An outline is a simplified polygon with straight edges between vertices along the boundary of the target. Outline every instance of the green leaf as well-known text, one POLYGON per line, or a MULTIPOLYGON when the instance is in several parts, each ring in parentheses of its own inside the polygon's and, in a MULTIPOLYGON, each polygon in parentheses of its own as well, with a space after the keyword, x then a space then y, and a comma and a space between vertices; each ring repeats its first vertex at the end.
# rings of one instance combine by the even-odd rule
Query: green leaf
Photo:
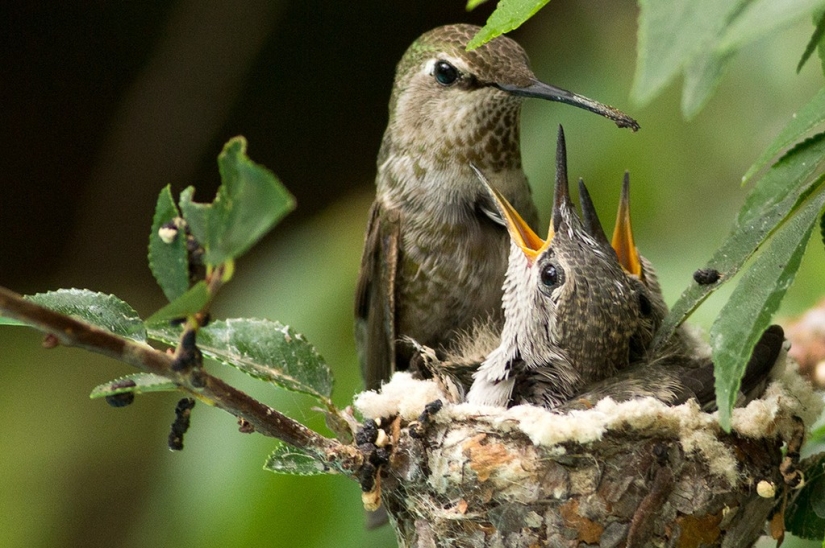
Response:
POLYGON ((637 67, 631 95, 638 106, 642 106, 648 103, 684 70, 685 78, 682 103, 682 110, 686 117, 694 116, 704 105, 715 90, 728 62, 736 51, 753 41, 770 35, 779 28, 790 24, 809 14, 817 13, 825 4, 825 0, 787 0, 780 2, 773 0, 639 0, 640 10, 637 55, 637 67))
POLYGON ((811 430, 808 436, 808 439, 806 443, 814 443, 818 442, 825 441, 825 423, 816 428, 811 430))
POLYGON ((26 297, 28 300, 62 314, 71 316, 126 338, 145 343, 146 337, 146 332, 142 321, 135 310, 125 302, 114 296, 80 289, 62 289, 26 297))
POLYGON ((270 454, 264 465, 264 469, 275 473, 304 476, 336 473, 335 470, 327 466, 319 460, 307 454, 300 450, 286 444, 281 444, 270 454))
POLYGON ((825 121, 825 88, 822 88, 810 102, 801 108, 780 133, 748 170, 743 178, 743 184, 747 182, 751 177, 761 169, 782 150, 790 146, 809 133, 812 129, 825 121))
POLYGON ((707 54, 697 56, 689 62, 684 71, 685 78, 682 95, 681 108, 684 119, 690 120, 703 108, 717 88, 725 72, 730 56, 721 56, 712 52, 707 54))
POLYGON ((822 540, 825 535, 825 453, 821 453, 808 458, 800 464, 800 468, 803 472, 806 481, 803 487, 796 492, 786 508, 784 517, 786 529, 794 535, 811 540, 822 540))
POLYGON ((169 301, 174 301, 189 289, 189 275, 187 251, 184 231, 180 229, 171 241, 164 241, 159 232, 162 226, 181 216, 175 202, 168 184, 159 194, 155 210, 152 227, 149 239, 148 254, 149 265, 153 275, 169 301))
POLYGON ((178 389, 177 385, 166 378, 158 375, 146 373, 138 373, 136 374, 128 375, 95 387, 90 394, 91 399, 100 398, 125 393, 131 393, 138 394, 150 392, 167 391, 174 391, 178 389))
MULTIPOLYGON (((817 45, 817 50, 818 56, 820 60, 820 68, 823 74, 825 74, 825 36, 820 38, 820 39, 817 45)), ((825 19, 825 10, 823 10, 823 16, 825 19)))
MULTIPOLYGON (((198 331, 197 345, 206 356, 236 368, 252 377, 270 382, 289 390, 305 393, 327 402, 332 390, 333 380, 329 368, 315 348, 300 334, 278 322, 256 319, 231 319, 223 321, 215 321, 198 331)), ((171 344, 177 344, 179 330, 157 324, 149 329, 149 337, 171 344)))
POLYGON ((825 244, 825 215, 820 216, 820 235, 822 243, 825 244))
POLYGON ((825 191, 820 191, 818 195, 811 198, 775 235, 768 250, 762 253, 744 275, 711 328, 710 335, 713 351, 716 397, 721 427, 729 432, 731 411, 736 400, 744 370, 756 343, 769 324, 770 320, 793 281, 815 223, 825 204, 825 191))
POLYGON ((823 38, 825 38, 825 10, 820 13, 814 15, 814 19, 815 29, 797 66, 797 73, 800 73, 806 63, 815 50, 819 49, 823 42, 823 38))
POLYGON ((238 257, 245 252, 263 236, 285 215, 295 207, 294 199, 270 170, 251 161, 246 154, 246 140, 242 137, 235 137, 227 143, 218 158, 219 169, 222 181, 214 201, 210 204, 192 202, 194 187, 189 187, 181 193, 180 208, 193 236, 205 249, 204 262, 214 266, 238 257))
POLYGON ((16 319, 0 316, 0 326, 29 326, 29 324, 16 319))
MULTIPOLYGON (((747 198, 729 235, 704 268, 718 270, 723 280, 731 279, 739 270, 745 262, 783 221, 788 218, 804 199, 821 186, 823 181, 821 176, 809 182, 809 177, 821 158, 823 139, 813 139, 801 145, 790 155, 771 168, 747 198)), ((722 284, 700 285, 692 282, 683 292, 660 327, 653 343, 654 347, 668 340, 675 330, 694 309, 722 284)))
POLYGON ((730 53, 756 40, 769 35, 779 29, 790 25, 820 10, 825 4, 825 0, 784 0, 780 2, 776 0, 754 0, 747 4, 727 28, 719 41, 718 48, 721 53, 730 53))
POLYGON ((469 0, 467 1, 466 10, 468 12, 473 10, 480 5, 487 2, 489 0, 469 0))
MULTIPOLYGON (((547 4, 550 0, 500 0, 495 9, 488 19, 485 25, 467 45, 467 50, 472 50, 499 36, 517 28, 547 4)), ((468 1, 468 10, 470 5, 468 1)))
POLYGON ((184 318, 201 310, 208 302, 210 297, 208 287, 205 281, 199 281, 183 294, 150 316, 146 321, 146 325, 172 320, 184 318))
POLYGON ((808 180, 817 170, 825 159, 825 133, 820 133, 800 143, 787 152, 764 176, 760 178, 746 198, 737 216, 736 224, 742 225, 757 220, 765 214, 768 209, 785 199, 792 193, 799 190, 799 183, 808 180))
MULTIPOLYGON (((639 106, 646 104, 665 88, 684 68, 689 66, 697 55, 713 56, 714 44, 730 20, 748 0, 639 0, 640 10, 637 55, 637 66, 631 95, 639 106)), ((697 66, 693 67, 692 95, 701 98, 705 94, 696 84, 709 80, 698 76, 706 72, 697 66)), ((689 99, 687 103, 704 103, 704 100, 689 99)))
POLYGON ((181 192, 179 202, 180 210, 186 221, 191 233, 200 244, 205 246, 207 241, 211 242, 210 237, 215 230, 210 224, 218 221, 213 205, 217 202, 220 195, 220 188, 219 186, 218 194, 212 204, 198 203, 193 201, 195 190, 194 186, 189 186, 181 192))

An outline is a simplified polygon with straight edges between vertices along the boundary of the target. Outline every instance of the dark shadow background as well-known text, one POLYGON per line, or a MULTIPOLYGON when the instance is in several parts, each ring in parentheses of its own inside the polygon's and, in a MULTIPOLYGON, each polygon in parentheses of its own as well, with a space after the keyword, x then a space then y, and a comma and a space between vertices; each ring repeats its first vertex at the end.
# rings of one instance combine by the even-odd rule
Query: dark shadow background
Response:
MULTIPOLYGON (((211 200, 218 182, 215 159, 225 141, 238 133, 248 137, 250 157, 274 170, 298 199, 298 209, 238 264, 238 273, 217 302, 215 316, 265 316, 290 324, 313 340, 337 374, 335 401, 344 406, 360 388, 352 340, 351 302, 395 62, 420 33, 447 22, 484 22, 492 5, 467 15, 461 1, 253 1, 231 4, 210 0, 172 2, 5 3, 0 9, 0 283, 24 294, 62 287, 83 287, 119 295, 145 317, 164 303, 146 265, 145 250, 156 195, 168 183, 176 192, 195 184, 199 201, 211 200)), ((43 352, 37 335, 18 327, 0 331, 0 546, 393 546, 391 531, 364 532, 358 487, 339 477, 301 478, 278 476, 260 470, 273 441, 239 434, 231 417, 199 405, 183 453, 170 454, 164 446, 176 399, 173 395, 147 395, 128 408, 114 409, 86 397, 93 386, 132 371, 124 366, 65 348, 43 352)), ((639 248, 657 265, 670 303, 723 239, 745 194, 739 178, 791 116, 822 85, 815 59, 798 77, 793 69, 813 28, 806 22, 744 49, 706 109, 691 123, 680 119, 678 84, 643 109, 628 100, 634 70, 637 8, 631 2, 553 1, 513 36, 525 46, 541 79, 626 110, 643 126, 636 136, 582 111, 555 104, 526 103, 523 118, 524 163, 540 208, 548 219, 555 129, 561 121, 567 132, 571 175, 585 177, 606 225, 612 225, 623 170, 632 171, 634 221, 639 248)), ((815 241, 781 313, 799 313, 822 294, 823 247, 815 241)), ((311 401, 226 373, 227 379, 310 425, 324 430, 311 401)), ((720 307, 724 294, 701 308, 696 321, 707 327, 720 307)))
POLYGON ((92 272, 104 283, 117 269, 132 282, 142 281, 148 273, 142 259, 146 218, 160 185, 171 183, 176 191, 196 183, 200 199, 210 198, 218 183, 214 158, 228 137, 243 133, 251 143, 250 152, 258 161, 274 168, 302 204, 288 224, 314 214, 356 187, 367 188, 374 170, 374 154, 386 121, 386 106, 395 64, 415 36, 446 21, 484 21, 489 8, 468 16, 459 2, 309 2, 249 2, 231 9, 221 2, 147 2, 131 6, 116 2, 98 2, 82 5, 25 2, 3 7, 2 59, 3 195, 0 216, 7 227, 19 227, 18 237, 2 239, 0 273, 3 282, 27 291, 54 280, 54 272, 83 270, 76 283, 89 284, 89 268, 105 260, 106 272, 92 272))

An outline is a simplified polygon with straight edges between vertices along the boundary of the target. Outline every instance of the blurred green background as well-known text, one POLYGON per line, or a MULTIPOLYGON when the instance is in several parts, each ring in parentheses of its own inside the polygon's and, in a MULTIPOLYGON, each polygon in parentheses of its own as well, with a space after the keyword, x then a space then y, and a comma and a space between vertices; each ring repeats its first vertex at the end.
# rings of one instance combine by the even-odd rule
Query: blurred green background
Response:
MULTIPOLYGON (((242 3, 183 0, 175 2, 7 3, 0 9, 0 75, 0 139, 0 283, 25 294, 60 287, 81 287, 118 294, 145 316, 164 303, 145 263, 145 246, 157 191, 170 182, 176 192, 193 183, 199 200, 210 200, 218 181, 215 158, 228 137, 245 134, 251 158, 273 169, 298 198, 298 210, 237 265, 237 274, 213 310, 217 317, 250 316, 282 320, 308 336, 331 364, 337 378, 335 401, 344 406, 360 388, 352 338, 352 301, 375 166, 395 64, 419 33, 453 21, 483 22, 493 6, 465 14, 461 0, 336 2, 332 0, 242 3)), ((0 334, 0 545, 5 547, 74 546, 394 546, 391 530, 364 531, 359 487, 339 477, 295 478, 270 474, 261 468, 274 442, 261 436, 240 434, 231 416, 198 405, 182 453, 169 453, 165 444, 177 397, 152 394, 121 410, 87 398, 92 386, 131 371, 125 366, 71 349, 42 350, 34 331, 5 327, 0 334)), ((813 28, 807 21, 745 48, 736 58, 709 105, 690 123, 680 117, 678 84, 643 109, 628 100, 635 64, 637 5, 609 0, 556 0, 514 35, 530 54, 536 74, 543 80, 619 107, 638 119, 643 129, 636 135, 583 111, 556 104, 527 102, 523 116, 523 160, 544 218, 548 220, 556 124, 565 124, 571 175, 585 178, 606 225, 612 224, 622 173, 630 169, 633 183, 633 214, 638 246, 657 266, 671 304, 726 234, 747 189, 740 188, 740 177, 788 120, 823 84, 817 58, 797 76, 794 69, 813 28)), ((825 258, 819 238, 813 239, 799 276, 779 313, 786 317, 800 312, 822 297, 825 258)), ((307 398, 259 386, 228 371, 227 377, 256 396, 318 429, 324 428, 307 398)), ((722 291, 693 316, 708 328, 723 301, 722 291)))

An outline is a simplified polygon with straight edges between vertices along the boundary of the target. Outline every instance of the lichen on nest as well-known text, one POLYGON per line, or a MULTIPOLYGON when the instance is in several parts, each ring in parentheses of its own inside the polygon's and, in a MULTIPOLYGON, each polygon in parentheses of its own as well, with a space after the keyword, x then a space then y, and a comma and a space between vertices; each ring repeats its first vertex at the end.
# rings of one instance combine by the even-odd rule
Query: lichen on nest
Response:
MULTIPOLYGON (((699 452, 706 459, 712 474, 725 478, 731 486, 737 482, 737 461, 732 448, 720 439, 723 433, 718 423, 717 414, 704 412, 694 400, 678 406, 669 406, 651 397, 617 403, 608 398, 600 401, 591 409, 559 414, 531 405, 516 406, 509 409, 472 405, 467 403, 447 404, 431 419, 438 424, 471 424, 481 432, 493 430, 499 433, 517 432, 528 436, 534 445, 551 449, 551 453, 561 454, 565 452, 564 444, 574 443, 585 445, 601 440, 606 433, 622 433, 678 439, 685 453, 699 452)), ((810 427, 823 409, 823 400, 797 372, 796 366, 783 351, 780 359, 785 363, 775 368, 775 377, 761 397, 733 411, 731 433, 745 438, 787 440, 792 436, 796 416, 810 427)), ((414 422, 426 404, 438 399, 449 400, 435 381, 417 380, 410 373, 398 372, 379 392, 369 391, 356 396, 355 406, 365 418, 400 416, 403 422, 414 422)))

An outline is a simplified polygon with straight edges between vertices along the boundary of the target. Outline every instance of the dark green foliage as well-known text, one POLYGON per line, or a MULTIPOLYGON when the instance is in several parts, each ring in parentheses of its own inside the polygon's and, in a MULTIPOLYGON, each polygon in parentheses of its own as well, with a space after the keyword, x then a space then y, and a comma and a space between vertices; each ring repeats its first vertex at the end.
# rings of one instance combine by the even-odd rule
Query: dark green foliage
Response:
POLYGON ((320 461, 295 448, 285 444, 280 444, 269 456, 264 465, 264 469, 278 474, 303 475, 301 476, 335 473, 334 470, 326 466, 320 461))
POLYGON ((166 378, 157 375, 145 373, 138 373, 136 374, 128 375, 106 383, 99 385, 92 390, 90 398, 94 399, 104 397, 108 397, 121 394, 140 394, 149 392, 168 391, 172 391, 177 390, 177 386, 166 378))
POLYGON ((804 471, 806 480, 801 490, 794 494, 785 512, 785 526, 790 533, 806 539, 821 541, 825 535, 825 453, 820 453, 801 463, 800 468, 804 471))
POLYGON ((205 249, 205 264, 215 266, 242 255, 295 206, 294 199, 271 171, 251 161, 246 155, 246 140, 242 137, 235 137, 227 143, 218 159, 222 183, 213 202, 209 204, 193 202, 194 187, 189 187, 180 194, 180 208, 193 236, 205 249))
MULTIPOLYGON (((231 319, 214 321, 198 331, 197 344, 205 356, 234 367, 255 378, 273 383, 289 390, 309 394, 326 402, 331 394, 333 381, 329 368, 315 348, 301 335, 289 327, 273 321, 257 319, 231 319)), ((176 344, 180 334, 180 328, 155 325, 149 329, 149 337, 169 344, 176 344)))
POLYGON ((797 73, 799 73, 815 50, 821 50, 825 36, 825 11, 818 14, 814 14, 815 29, 797 66, 797 73))
MULTIPOLYGON (((467 49, 470 50, 478 47, 500 35, 511 31, 517 28, 541 9, 550 0, 500 0, 495 10, 488 19, 486 24, 483 28, 468 44, 467 49)), ((472 9, 484 1, 468 0, 467 9, 472 9)))
POLYGON ((185 293, 189 287, 189 279, 188 256, 186 246, 186 236, 184 228, 175 223, 175 219, 180 219, 180 214, 168 185, 159 194, 149 240, 148 253, 149 265, 153 275, 169 301, 173 301, 185 293), (168 233, 172 233, 171 241, 165 241, 161 234, 163 226, 168 233))

